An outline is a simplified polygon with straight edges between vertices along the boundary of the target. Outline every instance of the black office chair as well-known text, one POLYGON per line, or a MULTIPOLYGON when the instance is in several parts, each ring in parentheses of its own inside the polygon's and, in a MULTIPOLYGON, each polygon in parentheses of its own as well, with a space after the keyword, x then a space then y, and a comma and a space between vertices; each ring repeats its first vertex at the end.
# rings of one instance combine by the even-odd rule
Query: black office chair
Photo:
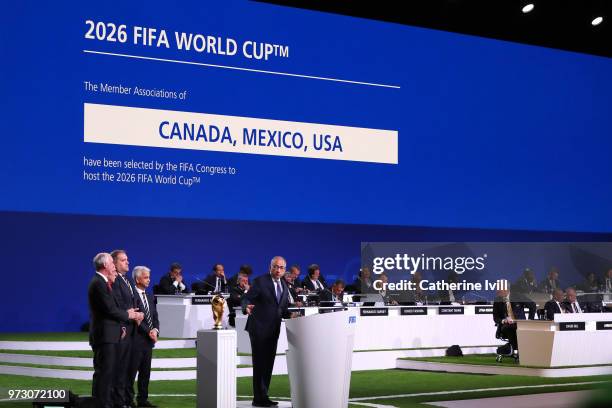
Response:
POLYGON ((501 325, 496 325, 496 331, 495 338, 505 342, 505 344, 497 348, 496 353, 496 362, 501 363, 504 357, 509 358, 513 358, 515 363, 519 362, 518 350, 514 350, 512 345, 507 338, 504 337, 501 331, 501 325))

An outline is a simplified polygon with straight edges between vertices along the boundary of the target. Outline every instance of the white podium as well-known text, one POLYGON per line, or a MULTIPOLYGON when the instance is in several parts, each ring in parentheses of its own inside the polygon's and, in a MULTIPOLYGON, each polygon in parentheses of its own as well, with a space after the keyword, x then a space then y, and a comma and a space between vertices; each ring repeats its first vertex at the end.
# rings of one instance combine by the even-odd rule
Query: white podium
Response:
POLYGON ((286 356, 290 382, 292 406, 296 408, 344 408, 348 406, 348 400, 356 318, 356 310, 349 310, 299 317, 285 321, 288 345, 286 356))
POLYGON ((612 364, 612 313, 567 313, 563 314, 555 314, 554 321, 517 320, 517 334, 521 365, 551 367, 585 365, 612 364))
POLYGON ((237 368, 236 335, 235 330, 199 330, 197 336, 197 408, 236 408, 236 372, 237 368))

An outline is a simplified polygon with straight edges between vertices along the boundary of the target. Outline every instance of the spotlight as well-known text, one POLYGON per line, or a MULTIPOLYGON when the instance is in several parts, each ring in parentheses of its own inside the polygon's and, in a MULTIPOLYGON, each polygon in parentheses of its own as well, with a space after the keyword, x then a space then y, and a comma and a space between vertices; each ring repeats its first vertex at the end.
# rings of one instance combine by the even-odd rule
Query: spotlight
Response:
POLYGON ((593 26, 596 26, 600 25, 603 21, 603 17, 599 16, 595 18, 591 21, 591 25, 593 26))
POLYGON ((527 13, 531 12, 534 8, 535 7, 533 3, 528 3, 522 8, 522 12, 526 14, 527 13))

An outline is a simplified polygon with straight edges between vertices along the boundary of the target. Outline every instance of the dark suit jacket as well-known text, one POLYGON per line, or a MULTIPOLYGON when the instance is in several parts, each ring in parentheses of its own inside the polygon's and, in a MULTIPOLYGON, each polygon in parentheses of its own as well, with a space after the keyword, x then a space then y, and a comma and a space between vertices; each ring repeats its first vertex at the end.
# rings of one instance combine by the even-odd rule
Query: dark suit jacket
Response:
MULTIPOLYGON (((112 294, 115 298, 120 309, 125 310, 137 307, 137 299, 132 294, 136 295, 136 290, 130 280, 126 278, 128 283, 128 285, 123 281, 122 277, 118 275, 115 280, 112 286, 113 289, 112 294), (132 292, 129 291, 131 287, 132 292)), ((132 321, 126 321, 122 323, 127 330, 127 336, 131 337, 136 324, 132 321)))
POLYGON ((298 295, 295 288, 296 288, 295 281, 292 283, 286 280, 285 279, 285 283, 294 302, 300 301, 299 300, 298 295))
POLYGON ((535 281, 531 282, 527 281, 523 276, 512 286, 511 292, 515 295, 520 294, 530 294, 534 292, 540 291, 535 281))
MULTIPOLYGON (((314 285, 310 279, 311 278, 305 278, 302 283, 303 287, 311 291, 315 291, 322 290, 324 289, 316 288, 314 286, 314 285)), ((325 288, 325 284, 320 280, 318 280, 318 281, 321 286, 321 288, 325 288)))
MULTIPOLYGON (((566 301, 562 303, 562 304, 564 308, 567 313, 574 313, 574 311, 570 302, 566 301)), ((579 305, 582 312, 583 313, 584 313, 588 312, 588 308, 585 304, 578 302, 579 305)))
MULTIPOLYGON (((351 290, 352 289, 356 293, 360 293, 364 294, 369 293, 376 293, 376 291, 373 287, 373 285, 368 286, 362 281, 360 277, 357 277, 353 283, 351 290)), ((371 279, 369 280, 373 283, 371 279)))
POLYGON ((237 286, 238 284, 238 274, 235 275, 227 279, 227 285, 230 289, 231 292, 231 288, 237 286))
POLYGON ((118 343, 121 335, 121 323, 129 320, 127 310, 120 309, 116 299, 108 290, 106 283, 102 277, 95 273, 88 286, 88 299, 90 315, 90 320, 89 341, 91 346, 107 343, 118 343))
POLYGON ((333 301, 342 302, 343 300, 343 293, 339 295, 339 299, 334 299, 334 296, 331 290, 320 291, 319 297, 320 301, 329 301, 327 302, 333 301))
POLYGON ((234 286, 230 288, 230 296, 228 302, 228 306, 230 309, 230 313, 232 313, 234 307, 241 307, 242 303, 242 299, 245 294, 244 290, 239 286, 234 286))
MULTIPOLYGON (((214 288, 216 287, 216 276, 212 273, 206 277, 203 281, 197 281, 192 284, 192 291, 198 294, 203 294, 210 293, 214 292, 214 288)), ((220 293, 227 293, 230 289, 229 281, 226 278, 225 282, 221 277, 220 289, 220 293)))
MULTIPOLYGON (((493 306, 493 318, 496 324, 500 325, 503 319, 507 318, 508 316, 506 305, 506 303, 503 299, 499 297, 495 299, 493 306)), ((511 302, 511 306, 515 319, 525 319, 524 307, 523 303, 517 302, 511 302)))
MULTIPOLYGON (((544 307, 547 321, 548 320, 554 320, 554 315, 558 313, 562 313, 560 308, 555 301, 556 300, 550 300, 545 303, 544 307)), ((560 303, 561 307, 564 307, 563 302, 560 303)))
MULTIPOLYGON (((205 285, 206 286, 207 286, 205 290, 212 292, 213 292, 216 285, 217 276, 213 273, 212 272, 211 274, 207 276, 204 280, 206 282, 211 286, 205 285)), ((228 291, 227 279, 221 276, 220 281, 220 292, 223 293, 227 293, 228 291)))
POLYGON ((556 288, 560 288, 560 284, 558 280, 554 280, 554 285, 552 285, 548 277, 541 281, 541 282, 539 286, 539 290, 545 293, 552 293, 552 291, 556 288))
POLYGON ((183 283, 185 286, 185 290, 182 291, 178 288, 173 285, 174 280, 170 277, 170 273, 168 273, 162 277, 158 286, 159 288, 159 294, 166 295, 171 295, 183 293, 187 292, 188 285, 183 279, 183 283))
POLYGON ((247 304, 253 304, 254 308, 248 318, 245 329, 253 336, 257 336, 261 339, 269 337, 273 337, 277 338, 280 332, 281 319, 291 317, 288 308, 288 289, 282 277, 280 280, 283 290, 281 297, 280 302, 276 301, 275 288, 270 273, 256 278, 247 294, 242 297, 242 307, 245 312, 247 304))
MULTIPOLYGON (((159 335, 159 322, 158 313, 156 309, 155 300, 153 295, 146 293, 152 325, 149 325, 146 318, 142 320, 141 324, 137 327, 136 332, 136 336, 140 339, 142 344, 144 344, 149 347, 154 347, 154 343, 149 336, 149 332, 153 329, 157 329, 159 335)), ((144 313, 145 309, 144 305, 140 296, 136 291, 137 307, 144 313)))

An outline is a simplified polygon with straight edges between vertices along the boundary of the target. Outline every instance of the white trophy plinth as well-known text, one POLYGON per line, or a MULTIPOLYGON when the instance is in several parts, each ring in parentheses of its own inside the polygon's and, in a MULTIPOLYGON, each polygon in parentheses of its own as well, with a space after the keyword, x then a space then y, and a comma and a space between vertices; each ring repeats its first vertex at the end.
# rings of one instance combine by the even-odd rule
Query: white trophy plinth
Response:
POLYGON ((236 403, 237 338, 235 330, 199 330, 197 334, 197 408, 236 408, 236 403))

